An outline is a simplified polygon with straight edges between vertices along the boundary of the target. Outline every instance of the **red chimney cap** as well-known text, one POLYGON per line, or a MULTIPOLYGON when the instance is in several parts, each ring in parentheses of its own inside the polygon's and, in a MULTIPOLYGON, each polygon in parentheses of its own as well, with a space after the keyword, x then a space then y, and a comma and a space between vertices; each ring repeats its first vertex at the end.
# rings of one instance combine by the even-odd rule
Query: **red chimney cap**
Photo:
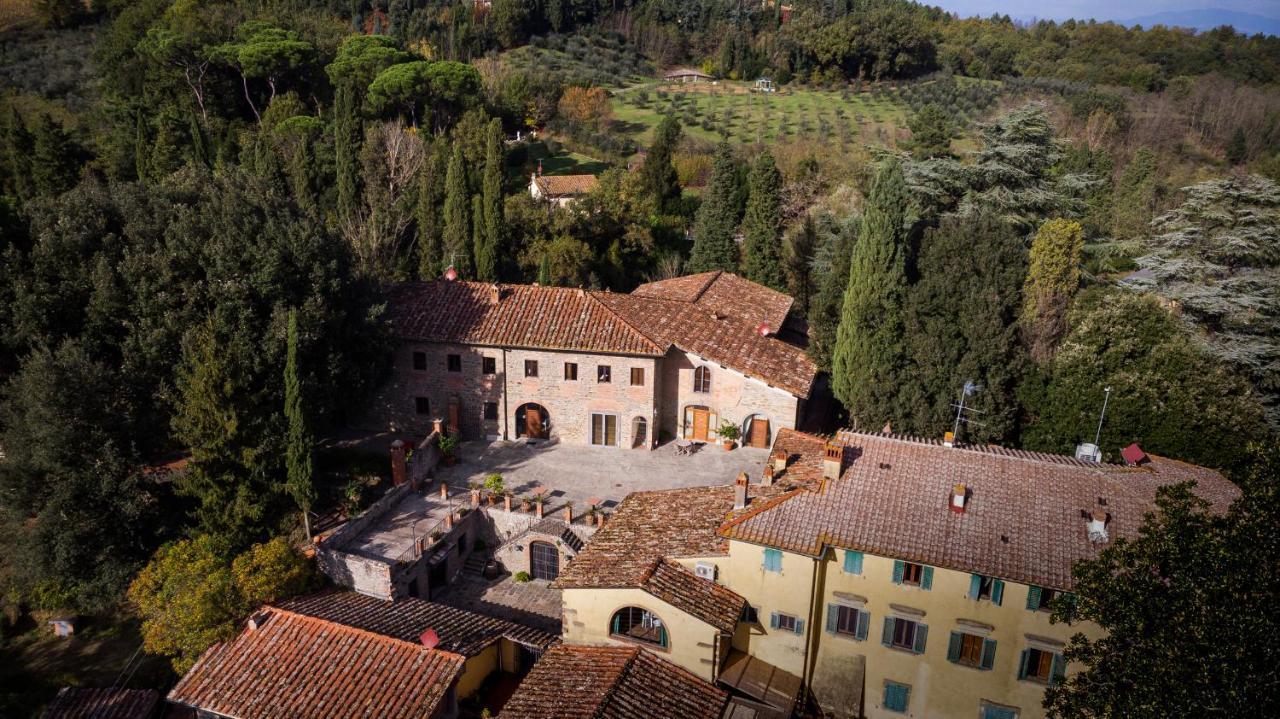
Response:
POLYGON ((444 271, 444 278, 449 281, 453 281, 457 279, 458 274, 455 268, 451 265, 444 271))
POLYGON ((765 323, 758 324, 757 330, 758 334, 762 337, 767 337, 772 331, 769 325, 765 323))
POLYGON ((440 639, 436 631, 432 628, 429 628, 420 635, 420 641, 423 646, 429 649, 433 649, 439 644, 440 639))
POLYGON ((1137 443, 1133 443, 1121 450, 1121 454, 1125 462, 1130 465, 1137 465, 1148 459, 1146 454, 1137 443))

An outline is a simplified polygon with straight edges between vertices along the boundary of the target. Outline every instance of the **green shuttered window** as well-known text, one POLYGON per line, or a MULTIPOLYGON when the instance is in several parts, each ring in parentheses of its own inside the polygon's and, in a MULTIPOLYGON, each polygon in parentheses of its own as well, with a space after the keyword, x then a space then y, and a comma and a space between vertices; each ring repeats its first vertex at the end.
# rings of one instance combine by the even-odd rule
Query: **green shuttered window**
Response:
POLYGON ((863 557, 863 553, 854 551, 844 551, 843 571, 848 574, 862 575, 863 557))
POLYGON ((897 712, 906 712, 908 708, 909 702, 910 686, 890 681, 886 681, 884 694, 883 707, 885 710, 897 712))
POLYGON ((950 635, 948 646, 948 661, 985 670, 989 670, 993 667, 996 649, 996 641, 974 634, 954 630, 950 635))
POLYGON ((763 567, 765 571, 778 572, 782 572, 782 553, 780 549, 766 548, 764 551, 763 567))

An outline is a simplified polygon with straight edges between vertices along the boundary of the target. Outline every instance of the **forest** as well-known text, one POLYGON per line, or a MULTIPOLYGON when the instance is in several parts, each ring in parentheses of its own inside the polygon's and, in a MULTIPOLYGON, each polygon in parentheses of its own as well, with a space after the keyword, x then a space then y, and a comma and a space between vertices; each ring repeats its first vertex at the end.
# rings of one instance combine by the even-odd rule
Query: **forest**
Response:
POLYGON ((1280 426, 1280 38, 1084 22, 1016 24, 1006 16, 964 20, 905 0, 795 0, 792 6, 731 0, 493 0, 492 4, 438 0, 36 0, 0 20, 0 551, 0 608, 9 626, 31 612, 112 612, 130 600, 148 619, 147 650, 173 657, 178 672, 250 608, 310 581, 283 537, 301 535, 301 513, 324 511, 340 491, 311 485, 314 439, 343 426, 387 372, 392 340, 384 292, 396 282, 437 277, 450 266, 464 279, 628 290, 647 280, 721 268, 789 293, 848 426, 938 438, 955 425, 957 400, 971 408, 961 440, 1067 454, 1093 437, 1106 392, 1108 407, 1099 442, 1111 460, 1125 444, 1244 477, 1280 426), (854 135, 777 125, 773 141, 749 141, 638 85, 677 65, 700 68, 726 85, 770 76, 786 98, 810 92, 903 118, 903 125, 854 135), (528 175, 544 161, 577 153, 599 162, 599 187, 571 209, 550 212, 528 196, 528 175), (662 118, 641 134, 613 115, 622 92, 662 118), (191 606, 159 602, 185 585, 191 606))

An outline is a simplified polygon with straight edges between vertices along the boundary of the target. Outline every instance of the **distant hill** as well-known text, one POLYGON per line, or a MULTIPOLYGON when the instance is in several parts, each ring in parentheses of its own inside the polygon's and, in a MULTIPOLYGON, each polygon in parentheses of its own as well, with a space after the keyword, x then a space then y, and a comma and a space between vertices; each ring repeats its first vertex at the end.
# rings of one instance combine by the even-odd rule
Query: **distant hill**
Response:
POLYGON ((1147 29, 1156 24, 1196 29, 1201 31, 1208 30, 1224 25, 1231 25, 1239 32, 1250 35, 1260 33, 1271 35, 1280 35, 1280 18, 1269 17, 1253 13, 1232 11, 1223 9, 1197 9, 1182 11, 1166 11, 1128 19, 1122 22, 1127 26, 1140 25, 1147 29))

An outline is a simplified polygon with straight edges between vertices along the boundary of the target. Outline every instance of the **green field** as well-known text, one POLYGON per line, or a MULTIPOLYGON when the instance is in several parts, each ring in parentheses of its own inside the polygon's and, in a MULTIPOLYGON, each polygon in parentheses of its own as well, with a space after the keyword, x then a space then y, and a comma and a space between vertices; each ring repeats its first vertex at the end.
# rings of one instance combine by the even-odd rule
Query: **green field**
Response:
POLYGON ((551 77, 562 84, 617 88, 644 81, 654 73, 651 64, 618 40, 607 37, 589 35, 553 36, 535 38, 530 44, 502 53, 499 60, 508 68, 551 77))
POLYGON ((851 91, 786 88, 775 93, 757 93, 749 91, 750 83, 721 81, 718 85, 675 85, 649 84, 618 91, 613 98, 614 130, 630 136, 642 145, 649 144, 653 129, 666 114, 675 114, 691 137, 716 142, 722 137, 742 143, 771 143, 808 138, 839 144, 856 143, 892 145, 906 118, 903 108, 888 94, 857 93, 851 91))

